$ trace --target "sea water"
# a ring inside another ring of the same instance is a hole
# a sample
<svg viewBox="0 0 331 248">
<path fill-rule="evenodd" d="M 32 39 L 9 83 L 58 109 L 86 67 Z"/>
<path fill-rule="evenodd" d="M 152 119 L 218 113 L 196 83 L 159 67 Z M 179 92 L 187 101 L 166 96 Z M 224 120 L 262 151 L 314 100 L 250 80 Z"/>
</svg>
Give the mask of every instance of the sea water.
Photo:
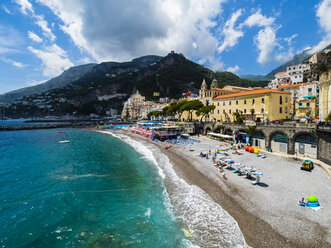
<svg viewBox="0 0 331 248">
<path fill-rule="evenodd" d="M 98 132 L 74 129 L 59 130 L 58 129 L 0 132 L 0 247 L 241 247 L 246 246 L 243 236 L 236 222 L 217 204 L 212 201 L 201 189 L 189 185 L 175 174 L 167 157 L 151 144 L 135 141 L 124 135 L 116 136 Z M 62 140 L 70 140 L 70 143 L 58 143 Z"/>
</svg>

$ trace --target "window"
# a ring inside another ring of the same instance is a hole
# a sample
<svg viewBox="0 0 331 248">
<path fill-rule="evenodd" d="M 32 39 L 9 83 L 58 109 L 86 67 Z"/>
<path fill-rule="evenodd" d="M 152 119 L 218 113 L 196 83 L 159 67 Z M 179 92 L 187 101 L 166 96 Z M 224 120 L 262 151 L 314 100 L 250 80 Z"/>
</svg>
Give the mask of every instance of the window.
<svg viewBox="0 0 331 248">
<path fill-rule="evenodd" d="M 263 115 L 264 111 L 264 108 L 261 108 L 261 112 Z"/>
<path fill-rule="evenodd" d="M 236 102 L 236 105 L 238 105 L 238 99 Z"/>
<path fill-rule="evenodd" d="M 306 106 L 309 107 L 310 107 L 310 103 L 306 103 Z"/>
<path fill-rule="evenodd" d="M 264 98 L 262 98 L 262 103 L 264 103 Z"/>
<path fill-rule="evenodd" d="M 223 113 L 225 113 L 225 109 L 223 109 Z"/>
<path fill-rule="evenodd" d="M 252 99 L 252 104 L 255 104 L 255 99 Z"/>
<path fill-rule="evenodd" d="M 300 101 L 299 106 L 302 106 L 302 103 Z"/>
<path fill-rule="evenodd" d="M 246 100 L 244 100 L 244 104 L 246 104 Z"/>
<path fill-rule="evenodd" d="M 223 102 L 223 106 L 225 106 L 225 102 Z"/>
<path fill-rule="evenodd" d="M 244 113 L 246 113 L 246 109 L 244 109 Z"/>
<path fill-rule="evenodd" d="M 288 113 L 288 109 L 289 108 L 285 107 L 285 113 Z"/>
<path fill-rule="evenodd" d="M 236 109 L 236 112 L 239 113 L 238 109 Z"/>
<path fill-rule="evenodd" d="M 217 112 L 219 115 L 219 110 Z"/>
<path fill-rule="evenodd" d="M 280 113 L 282 113 L 282 107 L 280 107 L 279 112 Z"/>
<path fill-rule="evenodd" d="M 231 105 L 231 101 L 229 101 L 229 105 Z"/>
<path fill-rule="evenodd" d="M 229 111 L 229 114 L 231 114 L 231 108 Z"/>
<path fill-rule="evenodd" d="M 286 96 L 285 98 L 285 103 L 289 102 L 288 101 L 288 98 Z"/>
<path fill-rule="evenodd" d="M 280 96 L 280 104 L 282 104 L 282 96 Z"/>
<path fill-rule="evenodd" d="M 308 88 L 308 93 L 311 93 L 312 92 L 312 88 Z"/>
<path fill-rule="evenodd" d="M 217 106 L 219 106 L 219 102 L 218 101 Z"/>
</svg>

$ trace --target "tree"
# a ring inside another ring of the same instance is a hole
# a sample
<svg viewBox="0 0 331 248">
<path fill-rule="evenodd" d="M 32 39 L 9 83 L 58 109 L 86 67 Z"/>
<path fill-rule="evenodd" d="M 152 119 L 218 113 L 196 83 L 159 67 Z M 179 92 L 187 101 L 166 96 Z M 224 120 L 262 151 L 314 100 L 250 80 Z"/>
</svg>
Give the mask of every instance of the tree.
<svg viewBox="0 0 331 248">
<path fill-rule="evenodd" d="M 219 129 L 220 133 L 223 133 L 225 128 L 225 126 L 223 125 L 219 125 L 215 128 Z"/>
<path fill-rule="evenodd" d="M 181 106 L 181 110 L 184 111 L 188 111 L 189 113 L 189 120 L 192 121 L 192 119 L 193 111 L 197 110 L 203 107 L 204 106 L 202 102 L 199 100 L 191 100 L 193 101 L 188 101 Z"/>
<path fill-rule="evenodd" d="M 331 110 L 329 113 L 325 118 L 325 119 L 327 122 L 331 121 Z"/>
<path fill-rule="evenodd" d="M 160 117 L 158 116 L 162 115 L 162 111 L 152 111 L 148 113 L 147 116 L 149 119 L 151 116 Z"/>
<path fill-rule="evenodd" d="M 243 117 L 242 113 L 236 112 L 234 112 L 233 115 L 235 118 L 235 123 L 239 123 L 239 124 L 243 123 L 244 119 L 244 115 Z"/>
<path fill-rule="evenodd" d="M 196 112 L 196 114 L 199 118 L 200 114 L 201 116 L 200 122 L 202 122 L 203 117 L 205 117 L 205 121 L 210 112 L 216 108 L 215 105 L 207 105 L 209 106 L 204 106 L 199 109 Z"/>
<path fill-rule="evenodd" d="M 246 132 L 248 136 L 249 134 L 250 145 L 251 143 L 251 139 L 253 136 L 255 132 L 256 128 L 256 126 L 247 126 L 249 127 L 245 128 L 245 132 Z"/>
<path fill-rule="evenodd" d="M 182 110 L 182 106 L 188 102 L 187 100 L 182 100 L 184 101 L 175 102 L 177 101 L 172 102 L 169 106 L 167 110 L 167 114 L 172 116 L 177 115 L 178 119 L 180 119 L 182 115 L 184 110 Z"/>
</svg>

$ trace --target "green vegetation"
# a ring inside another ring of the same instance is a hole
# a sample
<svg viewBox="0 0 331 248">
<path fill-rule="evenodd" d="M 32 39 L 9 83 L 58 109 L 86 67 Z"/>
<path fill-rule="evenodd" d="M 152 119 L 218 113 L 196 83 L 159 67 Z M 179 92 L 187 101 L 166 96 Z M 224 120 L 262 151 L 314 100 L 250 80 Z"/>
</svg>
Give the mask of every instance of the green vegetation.
<svg viewBox="0 0 331 248">
<path fill-rule="evenodd" d="M 244 121 L 244 115 L 243 117 L 242 112 L 238 113 L 240 112 L 234 112 L 233 115 L 235 117 L 235 121 L 233 122 L 240 124 L 242 124 Z"/>
<path fill-rule="evenodd" d="M 189 113 L 189 120 L 192 121 L 192 117 L 193 111 L 197 111 L 198 110 L 204 106 L 202 102 L 199 100 L 194 100 L 190 101 L 186 101 L 181 107 L 181 110 L 184 111 L 188 111 Z"/>
<path fill-rule="evenodd" d="M 207 105 L 209 106 L 204 106 L 199 109 L 196 111 L 196 115 L 199 117 L 201 114 L 201 117 L 200 121 L 201 123 L 204 116 L 206 120 L 207 116 L 209 116 L 209 113 L 215 109 L 217 107 L 214 105 Z"/>
</svg>

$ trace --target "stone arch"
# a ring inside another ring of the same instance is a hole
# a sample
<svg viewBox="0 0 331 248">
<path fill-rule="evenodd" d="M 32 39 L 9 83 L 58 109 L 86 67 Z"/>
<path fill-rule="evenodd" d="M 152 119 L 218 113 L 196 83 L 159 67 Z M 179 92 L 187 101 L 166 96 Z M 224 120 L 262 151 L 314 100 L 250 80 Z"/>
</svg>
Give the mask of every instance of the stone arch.
<svg viewBox="0 0 331 248">
<path fill-rule="evenodd" d="M 270 141 L 273 140 L 278 141 L 276 142 L 280 142 L 287 143 L 289 139 L 287 134 L 284 132 L 278 130 L 276 131 L 275 131 L 271 133 L 270 132 L 269 138 L 270 136 Z"/>
<path fill-rule="evenodd" d="M 256 130 L 253 135 L 253 138 L 264 139 L 265 141 L 266 137 L 265 133 L 261 130 Z"/>
<path fill-rule="evenodd" d="M 295 151 L 298 155 L 299 154 L 313 158 L 317 158 L 318 140 L 317 136 L 312 132 L 297 132 L 293 137 L 291 144 L 293 148 L 293 154 Z"/>
<path fill-rule="evenodd" d="M 312 132 L 306 132 L 302 131 L 302 132 L 295 133 L 295 135 L 293 137 L 293 142 L 297 142 L 302 141 L 302 143 L 310 144 L 315 145 L 317 145 L 318 141 L 318 138 L 316 134 Z"/>
<path fill-rule="evenodd" d="M 269 134 L 268 147 L 270 147 L 273 151 L 285 153 L 288 153 L 289 145 L 290 144 L 288 135 L 285 132 L 277 130 Z"/>
</svg>

